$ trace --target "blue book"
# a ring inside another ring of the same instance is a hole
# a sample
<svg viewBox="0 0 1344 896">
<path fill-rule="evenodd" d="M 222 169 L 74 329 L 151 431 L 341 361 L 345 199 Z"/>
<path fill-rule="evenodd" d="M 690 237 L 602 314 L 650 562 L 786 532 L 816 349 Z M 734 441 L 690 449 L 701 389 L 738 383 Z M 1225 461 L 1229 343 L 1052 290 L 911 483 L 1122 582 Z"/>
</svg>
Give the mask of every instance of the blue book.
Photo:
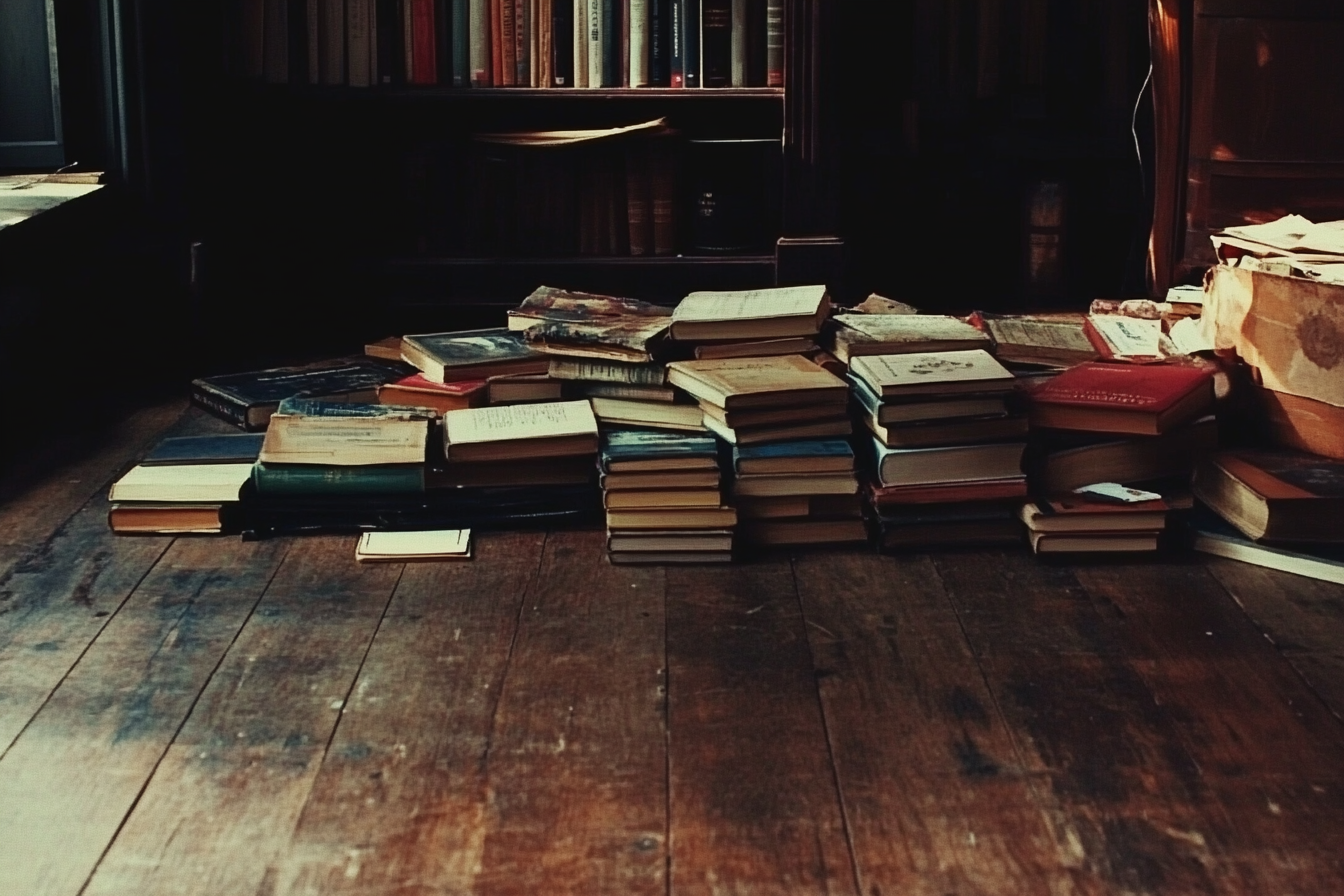
<svg viewBox="0 0 1344 896">
<path fill-rule="evenodd" d="M 232 434 L 165 438 L 141 461 L 141 465 L 154 466 L 205 464 L 250 463 L 257 460 L 265 433 L 238 433 Z"/>
<path fill-rule="evenodd" d="M 828 472 L 849 471 L 854 468 L 854 452 L 850 442 L 842 439 L 810 439 L 742 446 L 734 446 L 733 451 L 734 470 L 739 474 Z"/>
<path fill-rule="evenodd" d="M 668 38 L 669 30 L 669 20 L 671 0 L 649 0 L 650 32 L 649 36 L 650 78 L 650 86 L 659 87 L 667 87 L 670 83 L 669 57 L 671 50 Z"/>
<path fill-rule="evenodd" d="M 604 433 L 600 456 L 603 471 L 647 469 L 717 468 L 718 444 L 714 436 L 633 430 L 620 430 Z"/>
<path fill-rule="evenodd" d="M 275 413 L 282 416 L 358 418 L 399 418 L 427 419 L 430 415 L 425 408 L 365 403 L 350 403 L 301 398 L 286 398 L 280 402 Z"/>
<path fill-rule="evenodd" d="M 1306 546 L 1295 544 L 1291 550 L 1282 547 L 1254 542 L 1211 510 L 1198 504 L 1191 515 L 1192 548 L 1197 551 L 1271 569 L 1338 584 L 1344 584 L 1344 547 L 1337 545 Z"/>
</svg>

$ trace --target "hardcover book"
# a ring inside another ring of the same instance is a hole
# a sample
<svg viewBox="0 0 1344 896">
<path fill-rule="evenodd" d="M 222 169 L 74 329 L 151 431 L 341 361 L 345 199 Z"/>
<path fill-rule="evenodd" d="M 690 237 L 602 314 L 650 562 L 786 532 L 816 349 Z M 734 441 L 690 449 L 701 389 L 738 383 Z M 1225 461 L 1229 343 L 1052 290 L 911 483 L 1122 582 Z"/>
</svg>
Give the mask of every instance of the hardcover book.
<svg viewBox="0 0 1344 896">
<path fill-rule="evenodd" d="M 465 380 L 448 383 L 437 383 L 427 379 L 421 373 L 379 387 L 377 393 L 378 402 L 382 404 L 421 407 L 431 409 L 441 414 L 449 410 L 477 406 L 485 401 L 488 393 L 486 380 Z"/>
<path fill-rule="evenodd" d="M 884 398 L 922 396 L 937 396 L 971 393 L 1009 392 L 1015 388 L 1015 377 L 984 350 L 924 352 L 903 354 L 863 356 L 852 360 L 851 371 L 877 394 Z"/>
<path fill-rule="evenodd" d="M 994 340 L 996 357 L 1008 362 L 1052 366 L 1062 366 L 1096 359 L 1100 356 L 1084 331 L 1084 315 L 1024 316 L 1001 316 L 979 313 L 977 319 Z"/>
<path fill-rule="evenodd" d="M 999 414 L 979 418 L 924 421 L 891 425 L 880 424 L 871 416 L 864 417 L 864 421 L 870 431 L 888 448 L 910 448 L 986 442 L 1025 438 L 1028 432 L 1028 419 L 1023 415 L 1007 415 Z"/>
<path fill-rule="evenodd" d="M 1008 414 L 1006 394 L 962 394 L 943 399 L 920 398 L 913 401 L 883 401 L 868 384 L 851 373 L 847 375 L 856 404 L 872 419 L 882 426 L 927 421 L 997 416 Z"/>
<path fill-rule="evenodd" d="M 652 362 L 668 329 L 668 320 L 660 317 L 613 316 L 593 321 L 570 321 L 548 320 L 534 324 L 523 331 L 528 345 L 536 351 L 550 355 L 636 363 Z"/>
<path fill-rule="evenodd" d="M 265 429 L 270 418 L 282 399 L 290 397 L 306 397 L 361 402 L 374 400 L 378 386 L 405 377 L 415 371 L 403 364 L 359 356 L 325 361 L 311 365 L 279 368 L 201 378 L 191 381 L 191 397 L 192 403 L 250 432 Z"/>
<path fill-rule="evenodd" d="M 470 529 L 447 529 L 427 531 L 367 532 L 362 534 L 356 548 L 355 559 L 360 562 L 403 562 L 452 559 L 471 559 Z"/>
<path fill-rule="evenodd" d="M 187 534 L 220 534 L 233 526 L 233 504 L 217 503 L 115 503 L 109 507 L 108 520 L 110 529 L 116 534 L 151 534 L 164 535 Z"/>
<path fill-rule="evenodd" d="M 1057 444 L 1053 439 L 1047 440 L 1041 453 L 1029 459 L 1028 468 L 1035 488 L 1042 493 L 1053 494 L 1066 492 L 1095 482 L 1111 482 L 1130 484 L 1178 476 L 1189 477 L 1197 461 L 1218 448 L 1218 429 L 1216 419 L 1210 415 L 1157 436 L 1137 436 L 1119 439 L 1104 437 L 1102 441 L 1090 440 L 1082 444 Z"/>
<path fill-rule="evenodd" d="M 859 485 L 854 473 L 850 470 L 845 472 L 810 473 L 802 474 L 789 473 L 741 474 L 733 482 L 733 495 L 737 497 L 771 497 L 776 496 L 833 494 L 838 495 L 857 494 Z"/>
<path fill-rule="evenodd" d="M 717 469 L 718 443 L 712 436 L 638 431 L 611 431 L 603 435 L 600 459 L 602 469 L 607 473 L 686 469 Z"/>
<path fill-rule="evenodd" d="M 877 509 L 905 505 L 922 505 L 960 502 L 1001 500 L 1026 497 L 1028 493 L 1026 477 L 1020 474 L 993 479 L 970 480 L 947 483 L 896 485 L 887 486 L 871 482 L 866 490 L 868 499 Z"/>
<path fill-rule="evenodd" d="M 766 474 L 851 471 L 854 467 L 855 459 L 852 447 L 848 441 L 843 439 L 819 439 L 781 442 L 761 445 L 741 446 L 733 447 L 734 470 L 739 474 Z"/>
<path fill-rule="evenodd" d="M 1178 365 L 1140 365 L 1088 362 L 1066 370 L 1030 393 L 1032 424 L 1039 427 L 1146 435 L 1158 435 L 1207 413 L 1214 401 L 1213 378 L 1210 368 Z"/>
<path fill-rule="evenodd" d="M 604 424 L 673 429 L 694 432 L 703 432 L 705 428 L 703 411 L 696 405 L 677 404 L 661 402 L 649 402 L 595 397 L 590 399 L 595 416 Z"/>
<path fill-rule="evenodd" d="M 706 415 L 713 418 L 724 427 L 750 429 L 786 425 L 792 425 L 848 417 L 845 406 L 829 396 L 825 401 L 793 404 L 784 406 L 727 410 L 707 402 L 701 402 L 700 406 Z"/>
<path fill-rule="evenodd" d="M 1283 572 L 1344 585 L 1344 547 L 1336 546 L 1297 547 L 1295 551 L 1254 542 L 1206 508 L 1197 507 L 1190 524 L 1192 532 L 1192 547 L 1196 551 Z"/>
<path fill-rule="evenodd" d="M 552 356 L 547 371 L 553 379 L 662 387 L 667 379 L 667 371 L 664 365 L 655 363 L 632 363 L 561 357 Z"/>
<path fill-rule="evenodd" d="M 598 446 L 598 426 L 588 401 L 570 401 L 502 406 L 452 411 L 445 415 L 443 428 L 446 459 L 450 462 L 538 458 L 590 454 L 595 454 Z"/>
<path fill-rule="evenodd" d="M 1165 527 L 1169 507 L 1164 500 L 1148 501 L 1131 504 L 1104 503 L 1075 496 L 1063 496 L 1028 503 L 1021 508 L 1020 517 L 1031 532 L 1070 533 L 1115 533 L 1132 531 L 1145 532 L 1159 531 Z"/>
<path fill-rule="evenodd" d="M 380 464 L 419 464 L 424 462 L 429 420 L 433 413 L 424 408 L 373 404 L 344 404 L 305 399 L 285 399 L 279 406 L 266 433 L 259 456 L 261 462 L 283 464 L 314 464 L 352 466 Z"/>
<path fill-rule="evenodd" d="M 251 479 L 257 495 L 265 496 L 302 495 L 349 495 L 412 494 L 425 491 L 425 468 L 423 463 L 353 466 L 257 462 L 254 466 Z"/>
<path fill-rule="evenodd" d="M 830 310 L 829 297 L 825 285 L 722 292 L 693 292 L 686 296 L 673 311 L 671 334 L 674 339 L 685 341 L 723 340 L 754 340 L 817 335 Z"/>
<path fill-rule="evenodd" d="M 697 488 L 717 488 L 721 483 L 721 477 L 717 469 L 706 469 L 702 470 L 664 470 L 644 472 L 628 472 L 606 473 L 601 476 L 599 484 L 602 489 L 609 491 Z"/>
<path fill-rule="evenodd" d="M 254 462 L 259 454 L 264 436 L 259 433 L 233 434 L 164 438 L 140 461 L 143 466 L 206 464 L 233 464 Z"/>
<path fill-rule="evenodd" d="M 739 342 L 715 343 L 702 343 L 695 347 L 694 356 L 697 360 L 748 357 L 761 357 L 791 354 L 809 354 L 817 351 L 817 345 L 814 340 L 804 337 L 791 337 L 787 338 Z"/>
<path fill-rule="evenodd" d="M 861 355 L 956 351 L 991 348 L 992 343 L 988 334 L 957 318 L 943 315 L 865 315 L 845 314 L 834 317 L 833 354 L 840 360 L 847 363 Z"/>
<path fill-rule="evenodd" d="M 1344 544 L 1344 528 L 1338 524 L 1344 512 L 1344 462 L 1293 451 L 1227 451 L 1212 455 L 1197 466 L 1192 485 L 1195 495 L 1253 541 Z"/>
<path fill-rule="evenodd" d="M 406 336 L 402 339 L 402 357 L 408 363 L 419 369 L 426 379 L 439 383 L 478 379 L 507 374 L 546 373 L 549 365 L 548 359 L 530 348 L 520 334 L 501 328 Z"/>
<path fill-rule="evenodd" d="M 750 445 L 787 440 L 796 440 L 849 435 L 853 430 L 851 421 L 845 416 L 819 420 L 810 418 L 794 423 L 748 428 L 734 428 L 726 426 L 714 417 L 706 414 L 704 418 L 705 427 L 734 446 Z"/>
<path fill-rule="evenodd" d="M 518 308 L 508 311 L 508 329 L 513 330 L 525 330 L 535 324 L 547 321 L 579 323 L 595 323 L 606 319 L 639 317 L 671 318 L 672 308 L 639 300 L 566 290 L 541 285 L 522 301 Z"/>
<path fill-rule="evenodd" d="M 640 529 L 672 530 L 677 529 L 722 529 L 736 525 L 737 517 L 735 509 L 729 506 L 714 507 L 639 509 L 609 510 L 606 515 L 607 526 L 609 530 Z"/>
<path fill-rule="evenodd" d="M 1021 476 L 1021 462 L 1026 443 L 1008 442 L 923 448 L 896 449 L 887 447 L 875 439 L 878 480 L 882 486 L 931 485 L 974 482 L 980 480 L 1000 480 Z"/>
<path fill-rule="evenodd" d="M 847 400 L 848 388 L 844 381 L 805 358 L 795 355 L 760 358 L 686 361 L 668 364 L 668 382 L 686 391 L 699 400 L 727 410 L 750 407 L 767 407 L 801 403 L 821 403 L 832 400 L 843 405 Z"/>
<path fill-rule="evenodd" d="M 240 490 L 250 477 L 253 463 L 244 463 L 163 465 L 153 466 L 137 465 L 111 485 L 108 498 L 112 502 L 195 503 L 217 504 L 239 500 Z"/>
</svg>

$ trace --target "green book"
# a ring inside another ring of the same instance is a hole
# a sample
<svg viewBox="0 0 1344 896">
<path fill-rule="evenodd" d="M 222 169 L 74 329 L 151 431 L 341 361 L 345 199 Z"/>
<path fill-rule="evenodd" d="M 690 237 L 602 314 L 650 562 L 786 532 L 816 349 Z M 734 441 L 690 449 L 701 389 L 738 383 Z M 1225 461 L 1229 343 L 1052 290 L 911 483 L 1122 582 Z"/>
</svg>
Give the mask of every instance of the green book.
<svg viewBox="0 0 1344 896">
<path fill-rule="evenodd" d="M 353 466 L 335 466 L 308 464 L 282 464 L 257 462 L 252 469 L 252 481 L 257 494 L 264 497 L 292 495 L 377 495 L 422 493 L 425 489 L 425 473 L 423 464 L 400 464 Z"/>
</svg>

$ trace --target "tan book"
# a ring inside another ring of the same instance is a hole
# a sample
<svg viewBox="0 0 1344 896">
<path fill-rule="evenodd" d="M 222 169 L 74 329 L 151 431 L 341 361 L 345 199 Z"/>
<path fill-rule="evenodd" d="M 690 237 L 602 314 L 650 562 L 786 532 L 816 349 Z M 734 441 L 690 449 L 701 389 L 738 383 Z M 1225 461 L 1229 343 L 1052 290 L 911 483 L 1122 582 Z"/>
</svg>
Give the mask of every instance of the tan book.
<svg viewBox="0 0 1344 896">
<path fill-rule="evenodd" d="M 830 311 L 829 296 L 824 285 L 723 292 L 692 292 L 677 305 L 672 317 L 671 334 L 674 339 L 685 341 L 724 340 L 753 340 L 816 335 Z"/>
<path fill-rule="evenodd" d="M 847 401 L 848 387 L 843 380 L 800 355 L 778 357 L 674 362 L 668 365 L 668 381 L 701 401 L 729 410 L 824 402 L 829 399 L 841 403 Z"/>
<path fill-rule="evenodd" d="M 668 565 L 722 563 L 729 563 L 732 559 L 731 550 L 703 551 L 689 552 L 673 551 L 657 552 L 635 551 L 612 551 L 608 553 L 609 561 L 614 565 L 632 565 L 645 564 Z"/>
<path fill-rule="evenodd" d="M 429 420 L 434 412 L 425 408 L 388 405 L 344 404 L 301 399 L 285 399 L 272 416 L 262 444 L 259 460 L 265 463 L 352 466 L 396 464 L 424 464 Z"/>
<path fill-rule="evenodd" d="M 850 435 L 853 431 L 852 423 L 846 415 L 831 419 L 813 420 L 796 424 L 737 429 L 724 426 L 716 419 L 705 415 L 705 428 L 734 445 L 754 445 L 770 442 L 798 440 Z"/>
<path fill-rule="evenodd" d="M 443 427 L 445 455 L 449 462 L 468 461 L 496 461 L 513 459 L 595 454 L 598 446 L 597 421 L 587 400 L 499 406 L 452 411 L 445 414 Z"/>
<path fill-rule="evenodd" d="M 139 465 L 130 470 L 112 485 L 108 497 L 111 502 L 199 503 L 215 503 L 239 501 L 239 491 L 251 476 L 253 463 L 229 464 Z"/>
<path fill-rule="evenodd" d="M 363 533 L 356 547 L 355 559 L 360 562 L 404 562 L 461 559 L 471 559 L 471 531 L 467 529 L 424 531 L 380 531 Z"/>
<path fill-rule="evenodd" d="M 854 494 L 858 493 L 858 482 L 853 472 L 798 475 L 794 474 L 756 474 L 738 475 L 733 484 L 733 496 L 758 497 L 787 496 L 791 495 Z"/>
<path fill-rule="evenodd" d="M 1152 552 L 1158 549 L 1158 531 L 1115 534 L 1058 534 L 1042 532 L 1030 532 L 1031 545 L 1035 553 L 1100 553 L 1123 552 Z"/>
<path fill-rule="evenodd" d="M 705 415 L 713 418 L 724 426 L 731 428 L 777 426 L 839 417 L 847 414 L 847 405 L 833 396 L 828 396 L 825 402 L 817 404 L 794 404 L 782 407 L 752 408 L 740 410 L 727 410 L 708 402 L 701 402 L 700 407 Z"/>
<path fill-rule="evenodd" d="M 211 504 L 133 503 L 111 505 L 108 516 L 109 526 L 113 532 L 129 534 L 213 534 L 223 532 L 225 504 L 217 503 Z"/>
<path fill-rule="evenodd" d="M 733 536 L 732 530 L 639 530 L 629 531 L 620 530 L 608 532 L 607 549 L 614 552 L 731 551 Z"/>
<path fill-rule="evenodd" d="M 1007 479 L 1021 475 L 1021 462 L 1025 447 L 1025 442 L 990 443 L 975 445 L 959 445 L 925 448 L 888 448 L 876 442 L 878 479 L 882 486 L 930 485 Z"/>
<path fill-rule="evenodd" d="M 914 314 L 910 315 L 839 315 L 834 318 L 833 353 L 839 360 L 849 363 L 853 358 L 866 355 L 987 349 L 993 345 L 989 335 L 972 325 L 951 316 Z"/>
<path fill-rule="evenodd" d="M 934 396 L 967 393 L 1008 392 L 1014 390 L 1015 377 L 984 350 L 864 356 L 854 359 L 850 370 L 878 395 L 884 398 L 924 395 Z"/>
<path fill-rule="evenodd" d="M 705 432 L 702 409 L 696 405 L 674 404 L 594 397 L 590 399 L 594 413 L 601 422 L 611 424 L 673 429 L 678 431 Z"/>
<path fill-rule="evenodd" d="M 748 357 L 760 357 L 793 354 L 808 354 L 818 349 L 814 339 L 803 337 L 749 341 L 738 341 L 723 343 L 707 343 L 695 346 L 694 355 L 697 360 Z"/>
<path fill-rule="evenodd" d="M 633 529 L 655 529 L 660 530 L 683 529 L 720 529 L 736 525 L 737 519 L 736 510 L 728 505 L 715 508 L 663 508 L 650 510 L 638 509 L 608 510 L 606 517 L 607 527 L 612 530 Z"/>
<path fill-rule="evenodd" d="M 639 489 L 692 488 L 718 488 L 721 481 L 720 473 L 715 469 L 703 470 L 674 470 L 643 472 L 621 472 L 604 474 L 600 480 L 600 486 L 608 491 Z"/>
<path fill-rule="evenodd" d="M 386 360 L 401 361 L 401 336 L 390 336 L 365 345 L 363 353 L 367 356 Z"/>
<path fill-rule="evenodd" d="M 722 502 L 719 488 L 708 489 L 655 489 L 608 491 L 604 493 L 604 506 L 610 510 L 668 508 L 718 508 Z"/>
<path fill-rule="evenodd" d="M 975 419 L 959 419 L 943 421 L 924 421 L 912 424 L 884 426 L 871 415 L 865 415 L 864 422 L 885 446 L 891 448 L 912 448 L 959 444 L 968 444 L 1026 437 L 1029 426 L 1026 415 L 1004 415 Z"/>
<path fill-rule="evenodd" d="M 562 381 L 550 378 L 547 374 L 529 374 L 492 377 L 487 381 L 488 401 L 491 405 L 543 401 L 559 401 L 562 397 Z"/>
</svg>

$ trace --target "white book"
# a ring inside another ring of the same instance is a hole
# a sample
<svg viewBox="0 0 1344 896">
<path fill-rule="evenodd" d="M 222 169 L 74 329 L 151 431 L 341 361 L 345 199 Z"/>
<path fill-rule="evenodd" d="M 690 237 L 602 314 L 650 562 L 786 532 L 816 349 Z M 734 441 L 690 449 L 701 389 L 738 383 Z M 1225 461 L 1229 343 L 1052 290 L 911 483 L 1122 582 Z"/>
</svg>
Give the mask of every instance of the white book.
<svg viewBox="0 0 1344 896">
<path fill-rule="evenodd" d="M 629 0 L 629 18 L 630 87 L 645 87 L 649 85 L 649 45 L 648 41 L 650 29 L 647 0 Z"/>
<path fill-rule="evenodd" d="M 603 71 L 604 45 L 608 37 L 604 32 L 604 25 L 601 0 L 589 0 L 586 11 L 587 19 L 587 66 L 589 87 L 598 88 L 603 86 Z"/>
<path fill-rule="evenodd" d="M 380 561 L 398 562 L 416 560 L 449 559 L 468 559 L 471 555 L 470 541 L 471 529 L 451 529 L 449 530 L 364 532 L 356 547 L 356 559 L 361 562 Z"/>
<path fill-rule="evenodd" d="M 746 87 L 746 79 L 747 31 L 748 29 L 747 0 L 731 0 L 731 34 L 730 87 Z"/>
<path fill-rule="evenodd" d="M 977 349 L 963 351 L 910 353 L 883 355 L 867 355 L 852 359 L 850 367 L 852 374 L 861 379 L 876 393 L 884 397 L 914 395 L 939 395 L 963 392 L 989 392 L 1012 391 L 1016 378 L 986 351 Z"/>
<path fill-rule="evenodd" d="M 540 438 L 554 438 L 581 435 L 597 435 L 597 422 L 590 403 L 584 400 L 462 409 L 450 411 L 443 417 L 448 444 L 453 445 Z"/>
<path fill-rule="evenodd" d="M 474 87 L 492 86 L 489 0 L 470 0 L 468 5 L 470 27 L 469 50 L 470 83 Z"/>
<path fill-rule="evenodd" d="M 589 0 L 573 0 L 574 47 L 573 54 L 574 86 L 578 88 L 589 88 L 588 56 Z"/>
<path fill-rule="evenodd" d="M 112 502 L 207 503 L 233 502 L 239 500 L 239 490 L 250 477 L 253 465 L 249 463 L 236 464 L 198 464 L 135 466 L 112 485 L 108 498 Z"/>
<path fill-rule="evenodd" d="M 782 338 L 789 336 L 809 336 L 819 332 L 821 322 L 829 312 L 829 299 L 825 285 L 804 286 L 735 291 L 705 291 L 689 293 L 677 306 L 672 316 L 671 333 L 674 339 Z"/>
</svg>

